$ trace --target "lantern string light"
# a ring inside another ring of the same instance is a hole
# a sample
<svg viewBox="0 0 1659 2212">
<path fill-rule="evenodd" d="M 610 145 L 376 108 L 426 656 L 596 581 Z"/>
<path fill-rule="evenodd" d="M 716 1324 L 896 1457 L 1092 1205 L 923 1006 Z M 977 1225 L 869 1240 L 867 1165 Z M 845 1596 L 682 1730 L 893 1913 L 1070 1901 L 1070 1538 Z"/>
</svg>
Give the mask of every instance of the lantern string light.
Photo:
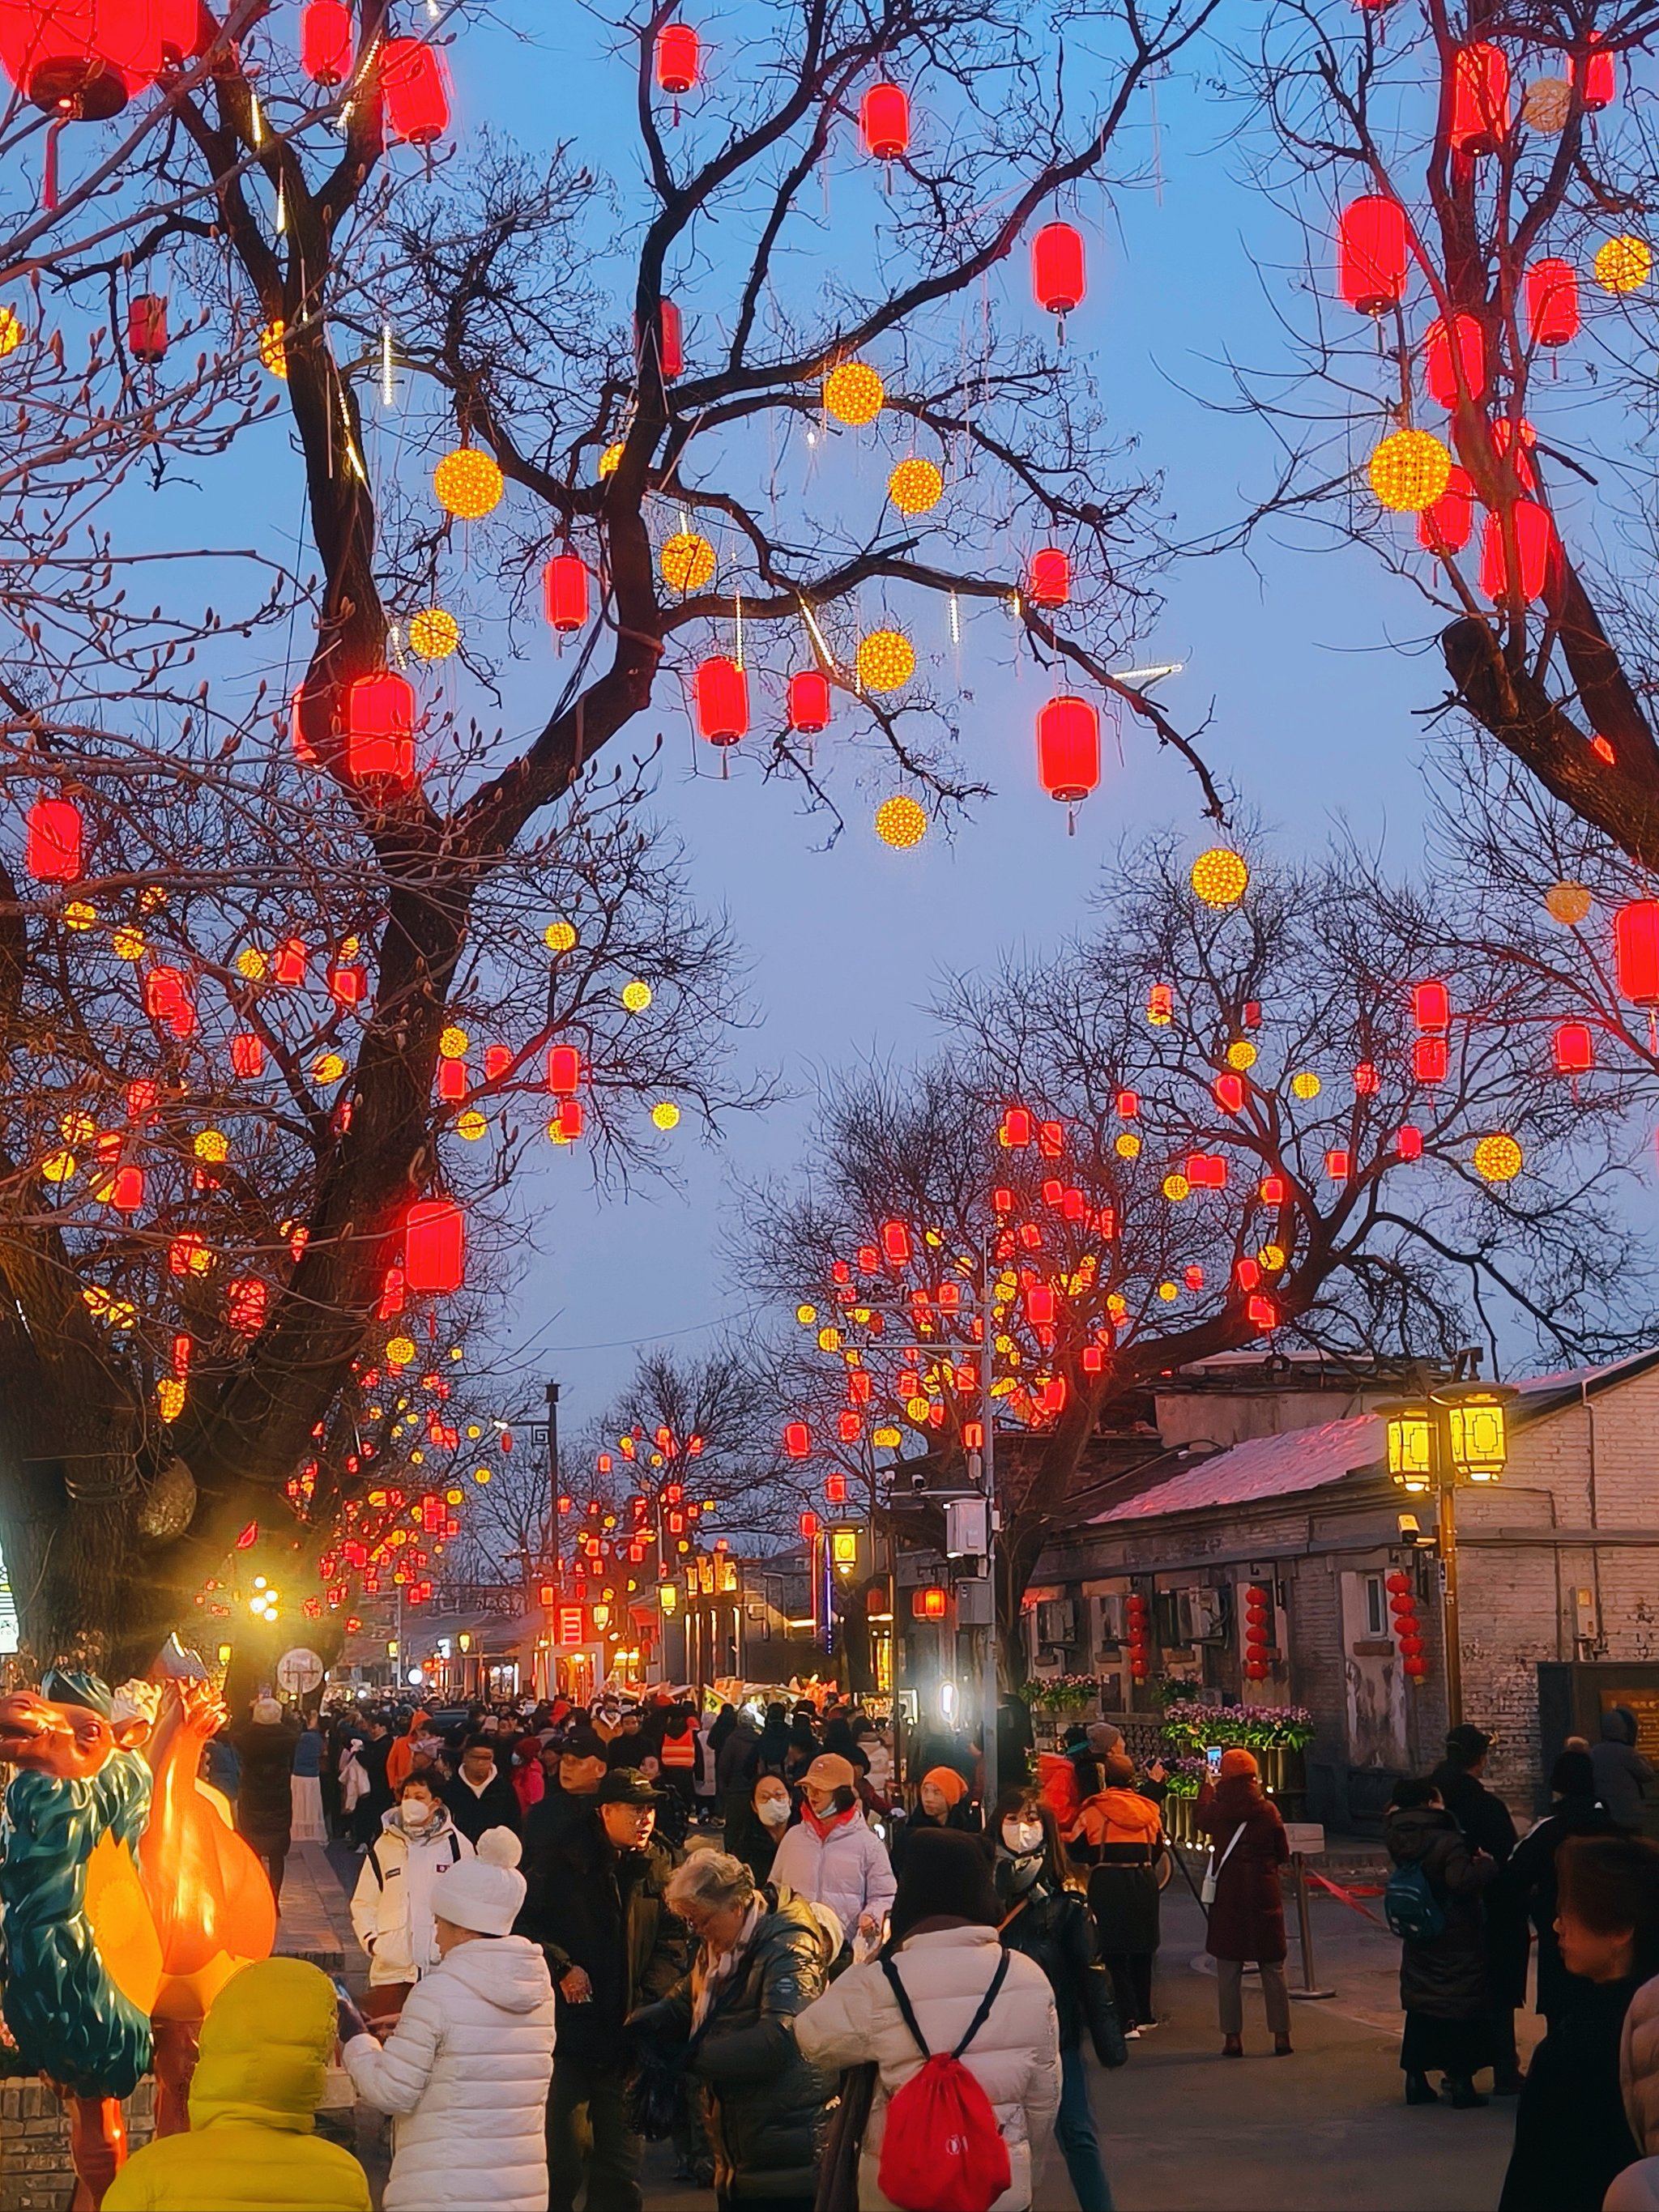
<svg viewBox="0 0 1659 2212">
<path fill-rule="evenodd" d="M 395 406 L 393 342 L 392 326 L 389 320 L 383 320 L 380 335 L 380 369 L 381 398 L 383 409 L 389 411 Z"/>
</svg>

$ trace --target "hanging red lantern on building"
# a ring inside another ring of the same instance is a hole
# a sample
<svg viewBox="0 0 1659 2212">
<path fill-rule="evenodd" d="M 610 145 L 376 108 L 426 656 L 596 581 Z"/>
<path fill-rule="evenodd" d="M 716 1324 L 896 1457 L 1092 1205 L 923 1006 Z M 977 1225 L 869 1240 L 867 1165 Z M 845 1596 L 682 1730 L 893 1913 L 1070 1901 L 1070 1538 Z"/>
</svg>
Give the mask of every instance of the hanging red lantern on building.
<svg viewBox="0 0 1659 2212">
<path fill-rule="evenodd" d="M 414 781 L 414 726 L 416 702 L 412 685 L 395 672 L 383 671 L 356 680 L 348 688 L 346 701 L 347 741 L 346 771 L 354 782 L 381 781 L 404 786 Z"/>
<path fill-rule="evenodd" d="M 1071 593 L 1070 559 L 1065 550 L 1056 547 L 1043 547 L 1033 551 L 1027 568 L 1025 595 L 1032 605 L 1052 610 L 1068 605 Z"/>
<path fill-rule="evenodd" d="M 1527 269 L 1525 282 L 1526 313 L 1529 337 L 1533 345 L 1552 349 L 1569 343 L 1577 336 L 1581 323 L 1577 274 L 1570 262 L 1553 256 L 1535 262 Z"/>
<path fill-rule="evenodd" d="M 728 656 L 714 656 L 700 663 L 696 672 L 696 701 L 699 734 L 718 748 L 737 744 L 748 732 L 750 718 L 747 673 Z"/>
<path fill-rule="evenodd" d="M 544 611 L 549 625 L 560 635 L 570 635 L 584 627 L 589 618 L 590 575 L 584 562 L 574 552 L 567 551 L 554 556 L 544 568 Z"/>
<path fill-rule="evenodd" d="M 902 158 L 908 150 L 910 141 L 910 117 L 908 94 L 897 85 L 884 81 L 869 88 L 860 102 L 860 134 L 866 152 L 872 157 L 887 163 Z"/>
<path fill-rule="evenodd" d="M 787 694 L 788 726 L 794 732 L 812 737 L 823 732 L 831 719 L 830 690 L 827 678 L 817 669 L 798 671 L 790 678 Z"/>
<path fill-rule="evenodd" d="M 1449 1026 L 1450 1012 L 1449 988 L 1443 981 L 1426 980 L 1413 987 L 1413 1018 L 1418 1030 L 1424 1032 L 1443 1031 Z"/>
<path fill-rule="evenodd" d="M 1338 281 L 1343 299 L 1358 311 L 1375 317 L 1402 301 L 1407 276 L 1409 252 L 1407 224 L 1404 209 L 1396 200 L 1380 195 L 1367 195 L 1352 201 L 1342 210 L 1338 224 Z"/>
<path fill-rule="evenodd" d="M 67 883 L 76 880 L 82 872 L 84 832 L 81 811 L 74 801 L 61 797 L 40 799 L 30 807 L 26 822 L 25 865 L 30 876 L 38 881 Z"/>
<path fill-rule="evenodd" d="M 1070 223 L 1056 221 L 1044 225 L 1032 239 L 1031 265 L 1034 293 L 1038 304 L 1048 312 L 1062 319 L 1079 306 L 1087 292 L 1085 244 L 1080 233 Z"/>
<path fill-rule="evenodd" d="M 1570 60 L 1570 78 L 1574 87 L 1582 87 L 1583 106 L 1588 113 L 1595 113 L 1611 105 L 1617 96 L 1617 62 L 1615 55 L 1601 45 L 1601 34 L 1594 30 L 1588 34 L 1591 51 L 1583 57 L 1572 56 Z"/>
<path fill-rule="evenodd" d="M 1562 1023 L 1554 1030 L 1553 1042 L 1554 1066 L 1557 1073 L 1575 1075 L 1589 1071 L 1594 1064 L 1593 1034 L 1587 1023 Z"/>
<path fill-rule="evenodd" d="M 165 357 L 168 343 L 167 299 L 156 295 L 146 294 L 135 296 L 129 303 L 127 319 L 127 344 L 133 359 L 153 366 Z"/>
<path fill-rule="evenodd" d="M 1533 500 L 1516 498 L 1510 509 L 1518 574 L 1511 579 L 1504 537 L 1502 514 L 1489 512 L 1483 528 L 1480 570 L 1481 591 L 1497 603 L 1515 598 L 1528 602 L 1542 597 L 1547 586 L 1556 541 L 1553 520 L 1547 510 Z"/>
<path fill-rule="evenodd" d="M 1417 533 L 1419 544 L 1427 550 L 1446 556 L 1455 555 L 1465 548 L 1472 537 L 1475 500 L 1473 481 L 1461 466 L 1454 465 L 1449 472 L 1446 489 L 1439 499 L 1417 514 Z"/>
<path fill-rule="evenodd" d="M 1615 968 L 1620 994 L 1626 1000 L 1639 1006 L 1659 1007 L 1659 900 L 1645 899 L 1626 902 L 1617 910 L 1614 919 Z"/>
<path fill-rule="evenodd" d="M 1450 142 L 1454 151 L 1473 160 L 1495 152 L 1510 127 L 1510 71 L 1504 52 L 1490 44 L 1474 42 L 1457 49 L 1455 58 Z"/>
<path fill-rule="evenodd" d="M 1100 733 L 1098 713 L 1091 703 L 1075 696 L 1063 695 L 1050 701 L 1040 711 L 1037 722 L 1038 768 L 1041 783 L 1050 797 L 1069 806 L 1081 802 L 1097 787 L 1100 779 Z"/>
<path fill-rule="evenodd" d="M 422 1200 L 411 1206 L 404 1222 L 404 1279 L 409 1290 L 419 1295 L 447 1295 L 459 1289 L 465 1278 L 465 1232 L 464 1211 L 452 1198 Z"/>
<path fill-rule="evenodd" d="M 1460 367 L 1465 395 L 1478 401 L 1486 388 L 1485 336 L 1480 322 L 1469 314 L 1459 314 L 1453 319 L 1450 337 L 1444 319 L 1437 319 L 1430 325 L 1424 340 L 1424 368 L 1426 388 L 1437 403 L 1449 410 L 1455 408 L 1460 397 L 1458 381 Z"/>
<path fill-rule="evenodd" d="M 452 114 L 447 66 L 438 51 L 424 40 L 400 38 L 388 40 L 380 50 L 380 78 L 387 133 L 390 139 L 425 148 L 447 132 Z"/>
<path fill-rule="evenodd" d="M 666 24 L 658 32 L 654 49 L 654 64 L 657 81 L 661 89 L 677 98 L 693 88 L 698 82 L 700 60 L 699 34 L 690 25 L 678 21 Z"/>
<path fill-rule="evenodd" d="M 356 47 L 355 31 L 349 8 L 341 0 L 308 0 L 301 16 L 301 60 L 303 73 L 313 82 L 327 89 L 347 81 L 352 74 Z"/>
</svg>

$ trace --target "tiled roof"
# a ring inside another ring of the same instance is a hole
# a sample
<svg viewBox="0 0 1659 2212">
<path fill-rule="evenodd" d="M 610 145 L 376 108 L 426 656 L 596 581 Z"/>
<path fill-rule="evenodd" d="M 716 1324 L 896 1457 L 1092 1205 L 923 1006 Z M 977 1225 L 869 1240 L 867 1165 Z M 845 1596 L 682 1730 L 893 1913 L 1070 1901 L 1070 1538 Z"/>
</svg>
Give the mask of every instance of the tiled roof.
<svg viewBox="0 0 1659 2212">
<path fill-rule="evenodd" d="M 1105 1506 L 1091 1518 L 1095 1526 L 1220 1507 L 1242 1505 L 1330 1486 L 1353 1471 L 1378 1463 L 1385 1451 L 1383 1423 L 1373 1414 L 1364 1415 L 1250 1440 L 1226 1450 L 1202 1455 L 1181 1454 L 1175 1470 Z"/>
</svg>

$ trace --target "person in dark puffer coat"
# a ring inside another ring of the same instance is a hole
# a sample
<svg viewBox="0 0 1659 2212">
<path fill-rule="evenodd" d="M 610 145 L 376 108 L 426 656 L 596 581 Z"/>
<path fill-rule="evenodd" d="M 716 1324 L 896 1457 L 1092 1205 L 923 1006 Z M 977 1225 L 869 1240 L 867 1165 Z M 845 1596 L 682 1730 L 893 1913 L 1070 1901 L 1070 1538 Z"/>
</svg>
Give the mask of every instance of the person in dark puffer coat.
<svg viewBox="0 0 1659 2212">
<path fill-rule="evenodd" d="M 747 1866 L 730 1855 L 702 1850 L 675 1871 L 667 1886 L 665 1905 L 701 1941 L 693 1969 L 662 2000 L 635 2013 L 628 2023 L 631 2036 L 684 2051 L 687 2077 L 701 2094 L 720 2212 L 764 2207 L 770 2212 L 811 2212 L 836 2084 L 807 2061 L 796 2044 L 791 2023 L 825 1989 L 832 1948 L 840 1948 L 832 1917 L 788 1893 L 755 1886 Z"/>
<path fill-rule="evenodd" d="M 1426 2076 L 1431 2070 L 1443 2070 L 1454 2106 L 1462 2109 L 1485 2104 L 1474 2088 L 1473 2075 L 1494 2062 L 1495 2051 L 1482 1892 L 1499 1871 L 1491 1857 L 1472 1851 L 1431 1781 L 1406 1779 L 1397 1784 L 1384 1823 L 1384 1844 L 1395 1866 L 1419 1866 L 1444 1917 L 1444 1926 L 1434 1937 L 1402 1942 L 1400 2000 L 1406 2014 L 1400 2062 L 1405 2074 L 1407 2104 L 1431 2104 L 1438 2100 Z"/>
</svg>

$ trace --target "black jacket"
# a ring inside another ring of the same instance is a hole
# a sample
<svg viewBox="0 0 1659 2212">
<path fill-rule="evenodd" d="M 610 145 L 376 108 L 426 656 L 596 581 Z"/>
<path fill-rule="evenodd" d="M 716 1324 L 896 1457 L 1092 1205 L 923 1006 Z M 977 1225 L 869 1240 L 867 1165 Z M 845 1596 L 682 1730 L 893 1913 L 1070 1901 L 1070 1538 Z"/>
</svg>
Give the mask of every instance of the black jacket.
<svg viewBox="0 0 1659 2212">
<path fill-rule="evenodd" d="M 1536 2009 L 1553 2021 L 1575 1994 L 1591 1985 L 1568 1973 L 1563 1964 L 1554 1926 L 1557 1906 L 1556 1855 L 1561 1844 L 1571 1836 L 1618 1833 L 1610 1813 L 1595 1799 L 1577 1796 L 1556 1799 L 1550 1814 L 1520 1841 L 1505 1866 L 1498 1886 L 1517 1911 L 1528 1913 L 1539 1940 Z"/>
<path fill-rule="evenodd" d="M 687 1974 L 662 2002 L 635 2014 L 634 2028 L 686 2046 L 688 2074 L 702 2092 L 705 2123 L 715 2164 L 715 2186 L 721 2197 L 811 2200 L 828 2127 L 828 2106 L 836 2086 L 802 2057 L 788 2024 L 827 1987 L 829 1938 L 811 1906 L 797 1897 L 763 1892 L 768 1908 L 730 1983 L 722 1987 L 699 2028 L 692 2030 L 696 1978 Z"/>
<path fill-rule="evenodd" d="M 1425 1872 L 1445 1916 L 1442 1932 L 1429 1941 L 1403 1942 L 1401 1969 L 1401 2008 L 1443 2020 L 1470 2020 L 1488 2013 L 1492 2002 L 1486 1962 L 1486 1923 L 1480 1893 L 1498 1870 L 1487 1862 L 1475 1863 L 1462 1832 L 1449 1811 L 1439 1808 L 1415 1807 L 1389 1811 L 1384 1823 L 1384 1843 L 1395 1864 L 1417 1863 Z"/>
<path fill-rule="evenodd" d="M 727 1816 L 722 1848 L 746 1863 L 757 1886 L 764 1884 L 769 1878 L 776 1852 L 788 1824 L 773 1829 L 760 1820 L 750 1802 L 744 1802 L 741 1809 Z"/>
<path fill-rule="evenodd" d="M 498 1767 L 480 1794 L 459 1772 L 443 1786 L 441 1796 L 459 1831 L 474 1845 L 486 1829 L 502 1826 L 519 1834 L 522 1821 L 521 1808 L 510 1781 Z"/>
<path fill-rule="evenodd" d="M 1488 1971 L 1494 2005 L 1508 2010 L 1525 2004 L 1530 1941 L 1526 1911 L 1508 1884 L 1501 1879 L 1494 1881 L 1485 1893 Z M 1503 1869 L 1516 1848 L 1516 1830 L 1507 1806 L 1477 1778 L 1449 1762 L 1437 1768 L 1431 1778 L 1472 1850 L 1484 1850 Z"/>
<path fill-rule="evenodd" d="M 278 1723 L 243 1723 L 228 1733 L 240 1762 L 240 1773 L 236 1809 L 239 1826 L 246 1834 L 279 1835 L 289 1833 L 292 1820 L 291 1772 L 300 1731 L 296 1723 L 286 1718 Z"/>
<path fill-rule="evenodd" d="M 526 1896 L 516 1929 L 541 1945 L 556 1984 L 557 2051 L 582 2064 L 619 2065 L 625 2057 L 624 2021 L 640 2004 L 664 1995 L 686 1970 L 690 1941 L 687 1929 L 663 1903 L 663 1891 L 681 1856 L 653 1838 L 643 1852 L 617 1852 L 606 1837 L 599 1814 L 595 1808 L 563 1826 L 526 1875 Z M 590 2000 L 579 2004 L 568 2002 L 557 1984 L 572 1964 L 582 1967 L 593 1988 Z"/>
<path fill-rule="evenodd" d="M 1499 2212 L 1598 2212 L 1613 2177 L 1643 2155 L 1630 2131 L 1621 2096 L 1620 2063 L 1624 2016 L 1642 1979 L 1638 1977 L 1599 1985 L 1574 1978 L 1572 2000 L 1532 2055 L 1517 2106 L 1513 2150 L 1500 2201 Z"/>
<path fill-rule="evenodd" d="M 1004 1946 L 1035 1960 L 1048 1978 L 1054 1997 L 1061 2051 L 1079 2047 L 1086 2027 L 1097 2059 L 1107 2067 L 1125 2063 L 1126 2045 L 1114 2002 L 1110 1978 L 1099 1960 L 1091 1915 L 1081 1898 L 1069 1889 L 1054 1893 L 1040 1886 L 1005 1922 L 1000 1931 Z"/>
</svg>

